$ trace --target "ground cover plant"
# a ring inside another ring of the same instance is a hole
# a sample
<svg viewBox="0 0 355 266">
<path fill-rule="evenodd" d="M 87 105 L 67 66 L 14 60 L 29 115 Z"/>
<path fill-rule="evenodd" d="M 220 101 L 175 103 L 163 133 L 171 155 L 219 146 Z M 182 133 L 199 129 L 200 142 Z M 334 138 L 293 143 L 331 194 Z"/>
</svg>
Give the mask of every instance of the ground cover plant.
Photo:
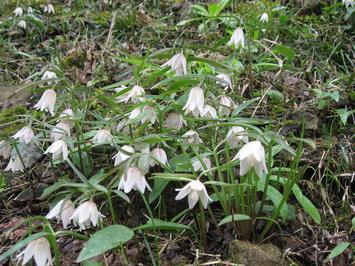
<svg viewBox="0 0 355 266">
<path fill-rule="evenodd" d="M 188 265 L 316 265 L 320 264 L 349 265 L 353 260 L 355 219 L 352 184 L 354 177 L 353 147 L 354 53 L 353 37 L 354 1 L 298 2 L 260 1 L 250 2 L 225 0 L 204 2 L 174 1 L 9 1 L 1 2 L 0 32 L 1 36 L 0 72 L 2 79 L 0 102 L 1 210 L 1 262 L 9 264 L 64 265 Z"/>
</svg>

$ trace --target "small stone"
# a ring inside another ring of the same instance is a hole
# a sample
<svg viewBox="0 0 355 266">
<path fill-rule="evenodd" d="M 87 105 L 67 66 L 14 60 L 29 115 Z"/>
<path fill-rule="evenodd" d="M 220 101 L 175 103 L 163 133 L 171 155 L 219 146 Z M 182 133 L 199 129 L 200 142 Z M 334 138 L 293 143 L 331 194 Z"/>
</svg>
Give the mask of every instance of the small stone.
<svg viewBox="0 0 355 266">
<path fill-rule="evenodd" d="M 249 265 L 275 266 L 282 266 L 287 265 L 282 258 L 282 254 L 278 247 L 271 244 L 263 244 L 261 245 L 253 244 L 247 241 L 234 240 L 229 243 L 229 256 L 232 262 L 235 262 L 240 264 Z"/>
</svg>

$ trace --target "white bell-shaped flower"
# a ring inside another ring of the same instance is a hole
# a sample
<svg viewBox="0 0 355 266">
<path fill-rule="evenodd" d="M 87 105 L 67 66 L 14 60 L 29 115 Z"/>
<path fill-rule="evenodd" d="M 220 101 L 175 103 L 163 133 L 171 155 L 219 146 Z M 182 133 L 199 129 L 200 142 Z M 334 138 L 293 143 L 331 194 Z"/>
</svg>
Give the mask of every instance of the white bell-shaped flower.
<svg viewBox="0 0 355 266">
<path fill-rule="evenodd" d="M 46 216 L 47 219 L 57 218 L 58 222 L 62 220 L 63 228 L 68 228 L 66 227 L 70 224 L 71 218 L 75 210 L 73 202 L 69 199 L 62 199 L 54 206 Z"/>
<path fill-rule="evenodd" d="M 138 107 L 134 109 L 130 112 L 128 119 L 130 121 L 135 119 L 140 116 L 142 112 L 142 108 L 140 107 Z"/>
<path fill-rule="evenodd" d="M 166 127 L 171 129 L 180 130 L 186 123 L 183 118 L 183 116 L 175 112 L 170 112 L 167 117 L 165 121 L 165 123 Z"/>
<path fill-rule="evenodd" d="M 260 141 L 253 141 L 244 145 L 234 158 L 233 160 L 238 159 L 240 160 L 240 175 L 242 176 L 246 174 L 252 167 L 260 178 L 263 172 L 267 173 L 268 172 L 266 167 L 265 156 L 265 150 L 263 146 Z"/>
<path fill-rule="evenodd" d="M 96 134 L 93 138 L 92 141 L 93 143 L 98 145 L 110 143 L 112 141 L 113 137 L 110 131 L 105 129 L 99 129 Z"/>
<path fill-rule="evenodd" d="M 70 137 L 70 126 L 65 122 L 60 122 L 55 125 L 55 126 L 51 131 L 50 136 L 53 141 L 58 141 L 56 140 L 64 139 L 66 135 L 69 135 Z"/>
<path fill-rule="evenodd" d="M 223 86 L 225 88 L 223 89 L 228 89 L 228 88 L 232 89 L 232 85 L 231 78 L 229 75 L 222 73 L 216 76 L 219 79 L 223 80 L 223 82 L 219 81 L 216 81 L 216 83 Z"/>
<path fill-rule="evenodd" d="M 245 40 L 244 33 L 242 28 L 238 27 L 233 33 L 230 40 L 227 44 L 229 46 L 230 46 L 234 45 L 235 49 L 242 48 L 246 47 L 245 46 Z"/>
<path fill-rule="evenodd" d="M 143 88 L 141 86 L 135 85 L 128 93 L 124 94 L 124 97 L 120 97 L 120 99 L 118 99 L 118 102 L 123 102 L 128 103 L 126 102 L 130 101 L 134 103 L 142 102 L 144 99 L 145 92 Z"/>
<path fill-rule="evenodd" d="M 67 144 L 62 140 L 58 140 L 56 141 L 50 145 L 44 153 L 45 154 L 51 153 L 53 157 L 53 160 L 56 160 L 62 157 L 64 161 L 68 159 L 68 155 L 69 153 Z"/>
<path fill-rule="evenodd" d="M 22 8 L 21 7 L 17 7 L 14 11 L 15 12 L 13 12 L 16 17 L 22 17 L 24 12 Z"/>
<path fill-rule="evenodd" d="M 192 165 L 194 169 L 194 171 L 198 172 L 211 170 L 211 162 L 209 158 L 207 157 L 203 157 L 202 160 L 206 167 L 206 169 L 203 165 L 199 159 L 197 158 L 194 159 Z"/>
<path fill-rule="evenodd" d="M 121 94 L 120 95 L 116 97 L 116 101 L 119 102 L 121 102 L 125 101 L 125 96 L 126 98 L 128 91 L 127 93 Z M 114 89 L 115 92 L 118 93 L 119 93 L 124 90 L 128 88 L 126 87 L 128 86 L 122 85 L 121 86 Z"/>
<path fill-rule="evenodd" d="M 343 5 L 347 8 L 349 8 L 355 6 L 355 1 L 353 0 L 342 0 Z"/>
<path fill-rule="evenodd" d="M 0 142 L 0 157 L 4 157 L 2 158 L 7 159 L 11 156 L 11 149 L 12 149 L 11 145 L 7 143 L 3 140 L 1 141 Z"/>
<path fill-rule="evenodd" d="M 34 12 L 33 8 L 30 6 L 27 8 L 27 11 L 28 15 L 33 16 Z"/>
<path fill-rule="evenodd" d="M 161 67 L 170 66 L 172 70 L 176 72 L 176 75 L 180 76 L 181 75 L 186 75 L 187 73 L 187 62 L 185 57 L 182 52 L 177 54 L 172 57 L 172 58 L 162 65 L 163 66 Z"/>
<path fill-rule="evenodd" d="M 54 108 L 56 101 L 56 92 L 52 89 L 47 89 L 43 94 L 40 99 L 38 103 L 33 107 L 42 111 L 47 111 L 52 115 L 50 116 L 54 116 Z"/>
<path fill-rule="evenodd" d="M 22 260 L 22 265 L 25 265 L 31 260 L 32 256 L 37 266 L 48 266 L 53 264 L 53 262 L 50 248 L 50 244 L 47 238 L 42 237 L 37 239 L 30 242 L 23 251 L 16 256 L 17 261 L 18 260 Z"/>
<path fill-rule="evenodd" d="M 121 151 L 120 151 L 111 159 L 114 159 L 114 166 L 116 166 L 130 158 L 131 154 L 135 153 L 135 151 L 133 147 L 128 145 L 123 145 L 121 149 L 128 153 L 125 153 Z"/>
<path fill-rule="evenodd" d="M 192 209 L 200 199 L 205 209 L 206 209 L 208 205 L 208 202 L 213 200 L 209 197 L 209 196 L 205 187 L 205 185 L 198 180 L 196 180 L 190 182 L 180 189 L 176 189 L 176 191 L 180 191 L 179 192 L 176 197 L 175 200 L 180 200 L 188 196 L 188 204 L 190 209 Z"/>
<path fill-rule="evenodd" d="M 150 163 L 150 166 L 154 167 L 157 163 L 157 160 L 160 164 L 165 165 L 166 165 L 168 161 L 166 153 L 163 148 L 156 148 L 151 151 L 151 155 L 152 159 Z"/>
<path fill-rule="evenodd" d="M 121 179 L 119 183 L 118 190 L 123 190 L 126 194 L 132 191 L 132 189 L 136 191 L 138 191 L 137 190 L 144 194 L 146 188 L 151 191 L 151 189 L 145 178 L 145 177 L 138 168 L 134 167 L 131 167 L 127 169 L 126 173 Z"/>
<path fill-rule="evenodd" d="M 45 71 L 41 79 L 42 80 L 50 80 L 47 82 L 49 85 L 52 84 L 52 79 L 57 79 L 57 76 L 55 72 L 49 71 Z M 53 82 L 58 82 L 57 80 Z"/>
<path fill-rule="evenodd" d="M 235 106 L 235 103 L 227 96 L 222 95 L 220 98 L 219 103 L 219 114 L 222 116 L 229 116 L 233 108 L 234 110 Z"/>
<path fill-rule="evenodd" d="M 199 136 L 197 132 L 193 130 L 189 130 L 189 131 L 185 133 L 182 137 L 185 144 L 199 144 L 203 143 Z"/>
<path fill-rule="evenodd" d="M 27 25 L 27 24 L 25 20 L 20 20 L 17 25 L 19 25 L 17 26 L 23 29 L 26 29 Z"/>
<path fill-rule="evenodd" d="M 26 126 L 21 129 L 15 134 L 11 137 L 14 139 L 18 139 L 21 142 L 28 144 L 32 141 L 34 137 L 34 133 L 32 129 L 30 127 Z"/>
<path fill-rule="evenodd" d="M 5 171 L 9 171 L 11 170 L 13 172 L 19 172 L 17 171 L 23 172 L 24 170 L 24 166 L 21 160 L 21 159 L 18 154 L 13 158 L 10 158 L 9 162 L 6 168 L 5 167 Z"/>
<path fill-rule="evenodd" d="M 228 132 L 226 137 L 229 144 L 232 148 L 235 148 L 241 140 L 242 141 L 245 143 L 248 143 L 249 141 L 248 136 L 246 131 L 243 127 L 237 126 L 233 126 Z"/>
<path fill-rule="evenodd" d="M 269 19 L 269 17 L 267 13 L 263 13 L 261 16 L 260 21 L 264 23 L 267 23 Z"/>
<path fill-rule="evenodd" d="M 149 123 L 154 124 L 156 122 L 157 118 L 157 113 L 153 107 L 147 105 L 143 107 L 142 112 L 144 115 L 141 119 L 141 123 L 144 124 L 146 122 L 151 122 Z"/>
<path fill-rule="evenodd" d="M 190 90 L 190 91 L 188 99 L 184 107 L 183 106 L 183 110 L 185 110 L 185 114 L 192 113 L 194 117 L 197 117 L 198 115 L 202 115 L 204 108 L 204 93 L 202 88 L 198 87 L 195 87 Z"/>
<path fill-rule="evenodd" d="M 74 111 L 70 108 L 68 108 L 63 111 L 62 112 L 59 117 L 60 120 L 63 121 L 72 120 L 74 117 Z"/>
<path fill-rule="evenodd" d="M 90 227 L 90 223 L 91 224 L 95 227 L 101 222 L 103 217 L 106 217 L 100 213 L 97 208 L 97 206 L 93 201 L 89 200 L 80 204 L 77 209 L 76 208 L 70 219 L 73 220 L 74 225 L 78 225 L 80 228 L 80 230 L 85 230 L 85 229 Z"/>
<path fill-rule="evenodd" d="M 201 115 L 202 117 L 207 118 L 214 118 L 214 119 L 218 118 L 217 113 L 215 108 L 209 105 L 205 105 L 205 106 Z"/>
<path fill-rule="evenodd" d="M 54 8 L 52 4 L 46 4 L 44 8 L 44 12 L 50 14 L 52 13 L 53 15 L 55 13 Z"/>
</svg>

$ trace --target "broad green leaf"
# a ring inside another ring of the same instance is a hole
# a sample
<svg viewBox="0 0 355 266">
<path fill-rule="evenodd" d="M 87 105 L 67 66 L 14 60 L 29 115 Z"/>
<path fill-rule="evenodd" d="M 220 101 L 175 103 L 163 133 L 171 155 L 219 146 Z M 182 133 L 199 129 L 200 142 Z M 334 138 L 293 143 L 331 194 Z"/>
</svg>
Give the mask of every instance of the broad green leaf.
<svg viewBox="0 0 355 266">
<path fill-rule="evenodd" d="M 340 255 L 341 254 L 349 247 L 350 243 L 348 242 L 343 242 L 339 244 L 333 249 L 332 249 L 331 253 L 328 255 L 327 260 L 327 261 L 332 259 Z"/>
<path fill-rule="evenodd" d="M 169 182 L 169 180 L 159 179 L 155 179 L 154 182 L 153 190 L 152 191 L 149 195 L 149 202 L 150 204 L 158 198 L 164 190 L 168 184 Z"/>
<path fill-rule="evenodd" d="M 126 194 L 119 190 L 113 190 L 114 193 L 121 198 L 127 202 L 130 203 L 130 199 L 129 198 Z"/>
<path fill-rule="evenodd" d="M 159 219 L 151 219 L 145 224 L 137 227 L 133 229 L 136 230 L 141 230 L 154 229 L 154 228 L 158 230 L 177 231 L 178 230 L 192 230 L 189 226 L 182 224 L 164 221 Z"/>
<path fill-rule="evenodd" d="M 209 14 L 205 7 L 204 7 L 200 5 L 193 5 L 192 4 L 191 9 L 195 14 L 202 16 L 207 17 L 209 16 Z"/>
<path fill-rule="evenodd" d="M 41 237 L 44 237 L 48 235 L 49 234 L 45 232 L 41 232 L 32 235 L 26 238 L 19 241 L 8 250 L 4 253 L 0 255 L 0 262 L 4 261 L 7 258 L 14 254 L 15 252 L 24 247 L 29 243 Z"/>
<path fill-rule="evenodd" d="M 310 215 L 313 220 L 318 224 L 322 223 L 321 222 L 321 218 L 319 213 L 317 209 L 309 199 L 305 196 L 303 194 L 301 190 L 297 184 L 295 184 L 292 189 L 293 192 L 296 198 L 306 212 L 306 213 Z"/>
<path fill-rule="evenodd" d="M 340 118 L 344 126 L 346 125 L 348 117 L 355 112 L 355 110 L 349 111 L 345 108 L 343 109 L 337 109 L 336 111 Z"/>
<path fill-rule="evenodd" d="M 68 184 L 69 180 L 68 181 L 67 176 L 60 178 L 57 182 L 50 186 L 44 189 L 44 190 L 40 198 L 42 200 L 46 198 L 51 194 L 54 192 L 67 184 Z"/>
<path fill-rule="evenodd" d="M 222 219 L 218 224 L 218 226 L 224 225 L 224 224 L 237 221 L 243 221 L 252 219 L 247 215 L 243 214 L 232 214 L 234 215 L 230 215 Z"/>
<path fill-rule="evenodd" d="M 89 259 L 99 255 L 107 251 L 117 247 L 123 244 L 134 237 L 134 232 L 126 226 L 115 224 L 117 225 L 112 225 L 104 228 L 97 232 L 92 235 L 81 251 L 77 260 L 78 263 Z"/>
</svg>

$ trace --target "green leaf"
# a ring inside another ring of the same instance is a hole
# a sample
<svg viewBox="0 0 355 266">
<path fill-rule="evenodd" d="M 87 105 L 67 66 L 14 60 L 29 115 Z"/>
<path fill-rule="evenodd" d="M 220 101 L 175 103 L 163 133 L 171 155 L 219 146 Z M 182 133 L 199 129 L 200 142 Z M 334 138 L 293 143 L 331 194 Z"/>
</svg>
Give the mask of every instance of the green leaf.
<svg viewBox="0 0 355 266">
<path fill-rule="evenodd" d="M 290 61 L 292 61 L 293 60 L 295 56 L 295 51 L 290 48 L 286 46 L 282 45 L 277 45 L 273 50 L 274 53 L 283 55 L 284 56 Z"/>
<path fill-rule="evenodd" d="M 238 114 L 250 105 L 255 102 L 259 100 L 260 98 L 261 97 L 257 97 L 246 101 L 239 105 L 237 107 L 233 112 L 232 114 L 232 118 L 236 117 Z"/>
<path fill-rule="evenodd" d="M 150 204 L 156 200 L 161 194 L 164 190 L 167 185 L 168 185 L 169 181 L 170 180 L 159 179 L 155 179 L 154 182 L 154 186 L 152 191 L 149 195 L 149 202 Z"/>
<path fill-rule="evenodd" d="M 348 242 L 343 242 L 339 244 L 331 251 L 332 252 L 328 255 L 327 260 L 327 261 L 332 259 L 336 257 L 342 253 L 349 247 L 350 243 Z"/>
<path fill-rule="evenodd" d="M 114 193 L 121 198 L 127 202 L 130 203 L 130 199 L 129 198 L 126 194 L 119 190 L 113 190 Z"/>
<path fill-rule="evenodd" d="M 195 14 L 202 16 L 207 17 L 209 16 L 209 14 L 205 7 L 204 7 L 200 5 L 193 5 L 192 4 L 191 9 Z"/>
<path fill-rule="evenodd" d="M 49 234 L 45 232 L 41 232 L 32 235 L 18 242 L 14 245 L 8 250 L 4 253 L 0 255 L 0 262 L 2 262 L 13 254 L 18 250 L 24 247 L 29 243 L 41 237 L 45 237 Z"/>
<path fill-rule="evenodd" d="M 346 125 L 348 117 L 355 112 L 355 110 L 349 111 L 345 108 L 343 109 L 337 109 L 336 111 L 340 118 L 344 126 Z"/>
<path fill-rule="evenodd" d="M 252 219 L 247 215 L 243 214 L 232 214 L 234 215 L 230 215 L 222 219 L 218 224 L 218 226 L 224 225 L 224 224 L 236 221 L 243 221 Z"/>
<path fill-rule="evenodd" d="M 158 219 L 151 219 L 145 224 L 134 228 L 134 230 L 146 230 L 153 229 L 171 231 L 188 230 L 192 230 L 189 226 L 177 223 L 169 222 Z"/>
<path fill-rule="evenodd" d="M 321 218 L 319 213 L 317 209 L 309 199 L 305 196 L 303 194 L 301 190 L 297 184 L 295 184 L 292 189 L 293 192 L 296 198 L 308 215 L 310 215 L 313 220 L 318 224 L 322 223 L 321 222 Z"/>
<path fill-rule="evenodd" d="M 117 247 L 123 244 L 134 237 L 134 232 L 126 226 L 115 224 L 117 225 L 112 225 L 104 228 L 97 232 L 92 235 L 88 241 L 84 246 L 79 255 L 76 262 L 78 263 L 89 259 L 99 255 L 107 251 Z"/>
</svg>

